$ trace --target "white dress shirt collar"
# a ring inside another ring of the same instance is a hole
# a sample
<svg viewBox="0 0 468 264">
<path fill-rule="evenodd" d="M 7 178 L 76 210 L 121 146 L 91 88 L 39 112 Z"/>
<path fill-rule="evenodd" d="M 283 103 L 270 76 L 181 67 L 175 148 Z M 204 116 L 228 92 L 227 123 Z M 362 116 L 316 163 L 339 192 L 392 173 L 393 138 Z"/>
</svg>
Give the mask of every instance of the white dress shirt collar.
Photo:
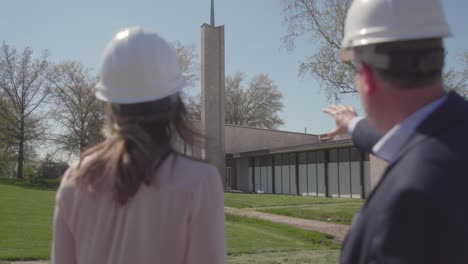
<svg viewBox="0 0 468 264">
<path fill-rule="evenodd" d="M 446 95 L 430 103 L 419 109 L 403 121 L 395 126 L 382 137 L 374 146 L 372 150 L 375 155 L 380 158 L 387 161 L 392 161 L 396 156 L 403 145 L 410 137 L 415 131 L 418 126 L 446 101 L 447 97 Z"/>
</svg>

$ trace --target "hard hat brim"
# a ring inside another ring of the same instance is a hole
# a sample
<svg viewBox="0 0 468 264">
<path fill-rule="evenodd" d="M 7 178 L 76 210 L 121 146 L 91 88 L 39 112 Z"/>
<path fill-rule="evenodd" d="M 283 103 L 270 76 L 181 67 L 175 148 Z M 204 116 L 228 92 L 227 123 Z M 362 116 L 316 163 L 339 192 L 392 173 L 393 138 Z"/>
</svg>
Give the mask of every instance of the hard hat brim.
<svg viewBox="0 0 468 264">
<path fill-rule="evenodd" d="M 183 78 L 181 78 L 173 88 L 164 93 L 160 93 L 156 96 L 148 97 L 150 96 L 133 97 L 130 99 L 125 99 L 122 97 L 113 97 L 105 93 L 108 89 L 99 82 L 96 86 L 98 91 L 95 94 L 96 98 L 102 101 L 110 103 L 122 104 L 126 104 L 143 103 L 158 100 L 167 97 L 171 96 L 181 91 L 186 85 L 186 80 Z"/>
</svg>

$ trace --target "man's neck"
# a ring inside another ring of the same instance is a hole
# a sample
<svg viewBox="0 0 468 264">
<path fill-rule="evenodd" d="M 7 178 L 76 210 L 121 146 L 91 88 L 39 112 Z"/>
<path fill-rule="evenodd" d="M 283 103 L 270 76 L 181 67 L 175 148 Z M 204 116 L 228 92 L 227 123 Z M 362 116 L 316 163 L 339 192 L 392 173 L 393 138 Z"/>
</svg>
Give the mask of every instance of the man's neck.
<svg viewBox="0 0 468 264">
<path fill-rule="evenodd" d="M 387 111 L 387 117 L 383 129 L 385 133 L 391 129 L 396 125 L 402 122 L 414 113 L 423 107 L 433 102 L 441 97 L 445 95 L 442 85 L 436 86 L 416 89 L 408 91 L 401 91 L 401 90 L 393 92 L 390 97 L 393 102 L 392 106 L 392 110 Z"/>
</svg>

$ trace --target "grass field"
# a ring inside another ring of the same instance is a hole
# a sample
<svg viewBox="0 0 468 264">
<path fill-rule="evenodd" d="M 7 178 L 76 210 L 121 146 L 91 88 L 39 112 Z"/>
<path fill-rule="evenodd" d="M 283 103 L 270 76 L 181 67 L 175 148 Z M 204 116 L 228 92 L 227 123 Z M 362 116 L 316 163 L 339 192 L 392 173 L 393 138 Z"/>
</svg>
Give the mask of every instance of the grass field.
<svg viewBox="0 0 468 264">
<path fill-rule="evenodd" d="M 339 245 L 331 241 L 327 235 L 319 233 L 310 232 L 287 226 L 259 220 L 235 216 L 226 215 L 226 227 L 230 263 L 255 263 L 262 264 L 285 263 L 321 263 L 325 264 L 337 262 Z M 40 186 L 32 185 L 25 181 L 6 182 L 0 179 L 0 260 L 25 260 L 48 259 L 50 250 L 52 217 L 55 193 L 55 186 Z"/>
<path fill-rule="evenodd" d="M 330 240 L 330 237 L 321 233 L 306 231 L 292 227 L 261 220 L 230 215 L 226 215 L 226 228 L 228 241 L 229 263 L 316 263 L 337 263 L 339 244 Z"/>
<path fill-rule="evenodd" d="M 247 254 L 235 256 L 229 256 L 229 264 L 311 264 L 309 263 L 318 264 L 335 264 L 339 262 L 339 250 L 310 250 L 308 251 L 282 252 L 265 253 L 253 254 Z"/>
<path fill-rule="evenodd" d="M 225 193 L 225 205 L 229 207 L 240 208 L 252 208 L 258 211 L 294 217 L 329 222 L 344 224 L 350 224 L 354 216 L 362 206 L 363 201 L 359 199 L 327 198 L 323 197 L 303 196 L 280 195 L 260 194 L 230 193 Z"/>
<path fill-rule="evenodd" d="M 53 210 L 55 195 L 55 191 L 42 187 L 36 187 L 29 185 L 27 181 L 8 181 L 2 180 L 0 183 L 0 260 L 11 259 L 47 259 L 49 256 Z"/>
<path fill-rule="evenodd" d="M 226 217 L 226 226 L 229 249 L 229 254 L 246 254 L 268 252 L 295 251 L 300 250 L 329 249 L 338 249 L 339 245 L 331 240 L 330 236 L 321 233 L 305 231 L 300 229 L 280 224 L 272 223 L 268 221 L 236 216 L 227 214 Z"/>
</svg>

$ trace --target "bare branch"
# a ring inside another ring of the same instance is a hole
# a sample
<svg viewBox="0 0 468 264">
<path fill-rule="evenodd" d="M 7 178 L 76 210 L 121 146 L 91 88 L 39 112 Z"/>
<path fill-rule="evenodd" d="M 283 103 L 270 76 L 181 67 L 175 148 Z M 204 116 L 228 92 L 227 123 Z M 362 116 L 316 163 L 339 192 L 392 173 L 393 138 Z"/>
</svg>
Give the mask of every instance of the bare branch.
<svg viewBox="0 0 468 264">
<path fill-rule="evenodd" d="M 225 86 L 226 90 L 225 119 L 226 123 L 246 126 L 266 128 L 276 128 L 284 123 L 279 114 L 284 107 L 282 101 L 283 97 L 274 82 L 265 74 L 260 74 L 253 77 L 247 88 L 242 86 L 245 77 L 244 73 L 239 72 L 231 76 L 226 76 L 226 82 Z M 192 117 L 200 118 L 201 114 L 200 95 L 193 98 L 189 98 L 188 107 Z"/>
<path fill-rule="evenodd" d="M 188 86 L 193 87 L 197 85 L 199 81 L 200 77 L 200 66 L 198 60 L 199 60 L 199 56 L 196 50 L 195 45 L 184 45 L 179 41 L 173 41 L 171 44 L 175 52 L 183 75 L 186 80 Z"/>
<path fill-rule="evenodd" d="M 87 69 L 83 67 L 81 63 L 76 61 L 67 61 L 53 66 L 49 76 L 52 94 L 57 107 L 52 113 L 55 120 L 63 126 L 64 132 L 54 137 L 55 142 L 60 145 L 62 150 L 74 154 L 80 154 L 87 147 L 91 144 L 97 143 L 101 138 L 92 138 L 92 135 L 98 135 L 103 121 L 103 104 L 94 97 L 95 87 L 97 78 L 91 75 Z M 96 122 L 100 125 L 95 126 Z"/>
<path fill-rule="evenodd" d="M 18 55 L 15 48 L 3 43 L 0 50 L 0 89 L 3 101 L 6 96 L 8 103 L 4 102 L 0 102 L 0 108 L 2 111 L 0 123 L 4 124 L 10 128 L 9 141 L 17 144 L 17 162 L 18 164 L 17 177 L 22 179 L 23 173 L 23 161 L 27 158 L 26 153 L 33 153 L 30 147 L 31 142 L 40 139 L 44 133 L 43 117 L 34 114 L 39 107 L 43 104 L 48 92 L 44 82 L 48 67 L 47 58 L 47 53 L 43 53 L 42 57 L 33 58 L 33 51 L 29 48 L 25 48 L 21 54 Z"/>
<path fill-rule="evenodd" d="M 328 95 L 328 99 L 339 100 L 341 94 L 348 93 L 352 93 L 357 91 L 354 85 L 354 74 L 356 70 L 352 64 L 342 61 L 338 56 L 340 47 L 340 43 L 344 35 L 344 25 L 347 11 L 352 1 L 350 0 L 281 0 L 283 9 L 284 21 L 288 28 L 286 35 L 282 39 L 284 44 L 289 51 L 294 51 L 295 44 L 302 37 L 306 37 L 310 42 L 312 47 L 317 47 L 316 51 L 310 56 L 300 63 L 299 72 L 299 76 L 304 77 L 307 73 L 320 80 L 321 88 L 325 90 Z"/>
</svg>

